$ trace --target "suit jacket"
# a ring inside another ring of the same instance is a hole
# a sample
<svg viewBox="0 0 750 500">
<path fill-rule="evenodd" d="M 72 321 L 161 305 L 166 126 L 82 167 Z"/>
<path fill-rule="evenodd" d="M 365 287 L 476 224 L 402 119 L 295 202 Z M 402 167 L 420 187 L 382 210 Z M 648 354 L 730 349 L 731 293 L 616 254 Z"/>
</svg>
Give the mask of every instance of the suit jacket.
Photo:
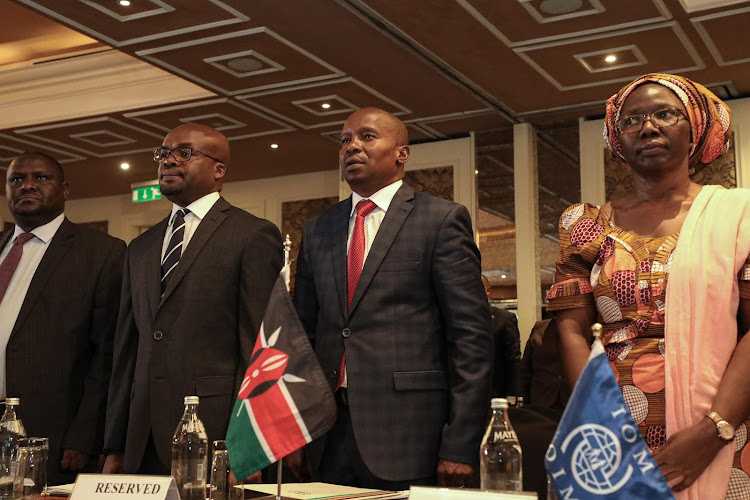
<svg viewBox="0 0 750 500">
<path fill-rule="evenodd" d="M 489 399 L 492 351 L 489 333 L 489 309 L 480 274 L 480 256 L 472 237 L 470 217 L 464 206 L 419 193 L 404 184 L 393 198 L 366 259 L 352 303 L 347 311 L 346 264 L 348 224 L 352 197 L 324 212 L 306 225 L 298 259 L 295 292 L 295 306 L 333 388 L 336 382 L 342 354 L 346 348 L 349 406 L 357 446 L 369 470 L 382 479 L 396 481 L 435 476 L 438 457 L 476 465 Z"/>
<path fill-rule="evenodd" d="M 516 315 L 509 311 L 491 305 L 492 318 L 491 329 L 494 345 L 494 355 L 492 397 L 502 397 L 519 394 L 518 387 L 520 376 L 521 353 L 520 348 L 520 336 Z"/>
<path fill-rule="evenodd" d="M 559 345 L 559 336 L 555 319 L 538 320 L 533 327 L 524 351 L 521 366 L 521 392 L 526 403 L 557 410 L 561 413 L 564 409 L 571 394 L 570 387 L 564 375 Z"/>
<path fill-rule="evenodd" d="M 66 218 L 52 239 L 32 279 L 6 348 L 7 395 L 20 397 L 19 415 L 29 435 L 49 437 L 48 484 L 72 483 L 76 474 L 60 472 L 60 466 L 63 448 L 98 456 L 102 450 L 107 392 L 110 377 L 113 339 L 118 312 L 125 244 L 122 240 L 71 222 Z M 0 248 L 4 247 L 13 233 L 11 229 L 0 236 Z"/>
<path fill-rule="evenodd" d="M 271 290 L 281 268 L 283 250 L 279 230 L 271 223 L 230 205 L 221 197 L 202 220 L 185 249 L 162 298 L 160 294 L 160 258 L 168 217 L 131 242 L 126 256 L 122 298 L 115 341 L 113 375 L 109 391 L 104 449 L 124 452 L 124 472 L 135 472 L 140 467 L 150 432 L 162 464 L 168 469 L 171 461 L 171 440 L 184 408 L 183 399 L 187 394 L 200 396 L 199 415 L 205 426 L 209 441 L 224 439 L 231 410 L 247 366 Z"/>
</svg>

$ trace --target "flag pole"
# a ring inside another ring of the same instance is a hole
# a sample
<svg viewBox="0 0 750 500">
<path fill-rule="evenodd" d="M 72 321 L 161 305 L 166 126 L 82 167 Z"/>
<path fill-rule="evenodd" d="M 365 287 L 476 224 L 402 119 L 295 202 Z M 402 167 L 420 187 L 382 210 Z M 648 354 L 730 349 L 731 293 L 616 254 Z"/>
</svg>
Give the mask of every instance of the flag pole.
<svg viewBox="0 0 750 500">
<path fill-rule="evenodd" d="M 282 467 L 283 457 L 278 460 L 277 467 L 277 491 L 276 500 L 281 500 L 282 498 L 281 494 L 282 474 Z"/>
<path fill-rule="evenodd" d="M 281 492 L 282 478 L 283 460 L 282 456 L 277 463 L 277 489 L 276 500 L 282 500 Z M 284 255 L 284 265 L 285 267 L 290 265 L 290 251 L 292 244 L 289 233 L 288 235 L 287 233 L 283 243 Z M 289 287 L 288 276 L 287 277 L 287 292 Z"/>
</svg>

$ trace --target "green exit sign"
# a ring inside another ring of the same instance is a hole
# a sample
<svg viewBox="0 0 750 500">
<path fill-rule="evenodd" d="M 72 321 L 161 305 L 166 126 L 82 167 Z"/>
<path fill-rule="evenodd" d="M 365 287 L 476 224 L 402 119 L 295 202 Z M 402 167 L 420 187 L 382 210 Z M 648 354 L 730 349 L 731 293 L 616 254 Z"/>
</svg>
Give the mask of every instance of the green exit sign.
<svg viewBox="0 0 750 500">
<path fill-rule="evenodd" d="M 153 186 L 153 184 L 149 185 L 137 187 L 132 187 L 132 203 L 136 203 L 160 200 L 162 197 L 158 184 Z"/>
</svg>

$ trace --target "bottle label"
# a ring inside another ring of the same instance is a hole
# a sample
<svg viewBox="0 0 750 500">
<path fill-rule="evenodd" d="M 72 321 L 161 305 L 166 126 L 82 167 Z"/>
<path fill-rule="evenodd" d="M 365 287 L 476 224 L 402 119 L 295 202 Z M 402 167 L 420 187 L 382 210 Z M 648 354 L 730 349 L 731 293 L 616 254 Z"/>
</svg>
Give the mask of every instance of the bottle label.
<svg viewBox="0 0 750 500">
<path fill-rule="evenodd" d="M 202 463 L 198 463 L 196 469 L 197 482 L 198 481 L 203 481 L 205 476 L 204 475 L 204 464 Z"/>
<path fill-rule="evenodd" d="M 504 430 L 500 431 L 495 431 L 493 435 L 494 441 L 504 441 L 509 440 L 514 441 L 518 441 L 517 435 L 516 435 L 515 431 L 511 430 Z"/>
</svg>

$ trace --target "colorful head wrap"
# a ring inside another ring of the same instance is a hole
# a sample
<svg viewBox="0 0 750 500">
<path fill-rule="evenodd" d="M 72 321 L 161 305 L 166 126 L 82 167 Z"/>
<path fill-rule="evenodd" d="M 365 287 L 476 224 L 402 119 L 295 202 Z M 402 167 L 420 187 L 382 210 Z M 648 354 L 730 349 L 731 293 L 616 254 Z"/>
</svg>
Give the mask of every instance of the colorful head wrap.
<svg viewBox="0 0 750 500">
<path fill-rule="evenodd" d="M 689 162 L 691 175 L 719 157 L 727 151 L 731 134 L 731 112 L 724 102 L 702 85 L 680 76 L 667 74 L 652 73 L 640 77 L 624 87 L 619 92 L 608 99 L 606 103 L 606 112 L 604 128 L 604 137 L 608 147 L 613 156 L 622 160 L 625 164 L 617 126 L 623 104 L 633 90 L 646 83 L 656 83 L 666 87 L 675 93 L 684 105 L 692 131 L 692 145 Z"/>
</svg>

